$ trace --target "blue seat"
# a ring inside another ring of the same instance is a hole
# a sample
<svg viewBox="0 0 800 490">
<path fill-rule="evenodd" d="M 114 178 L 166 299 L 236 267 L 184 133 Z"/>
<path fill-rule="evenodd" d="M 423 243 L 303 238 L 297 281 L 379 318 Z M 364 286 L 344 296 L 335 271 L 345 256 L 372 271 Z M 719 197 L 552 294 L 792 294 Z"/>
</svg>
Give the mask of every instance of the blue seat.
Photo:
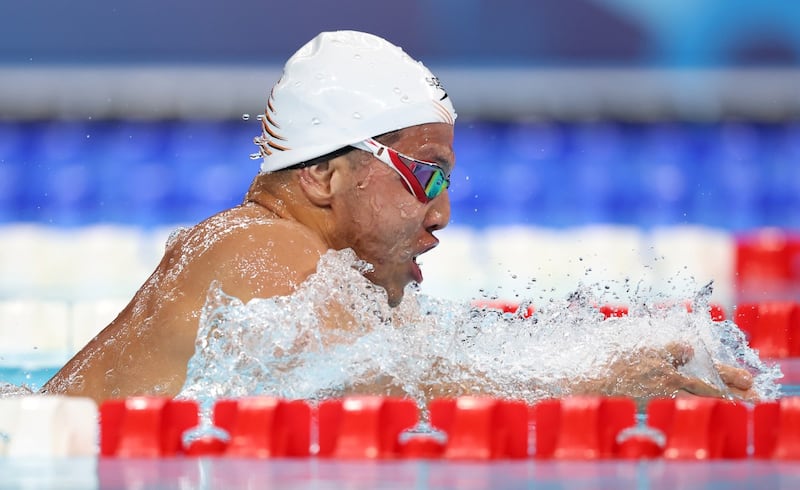
<svg viewBox="0 0 800 490">
<path fill-rule="evenodd" d="M 251 140 L 258 134 L 259 126 L 252 121 L 245 122 L 179 121 L 175 123 L 169 130 L 166 156 L 173 175 L 173 184 L 163 204 L 164 219 L 174 222 L 195 222 L 221 210 L 241 203 L 252 180 L 260 169 L 260 161 L 250 159 L 250 154 L 258 150 Z"/>
<path fill-rule="evenodd" d="M 481 122 L 459 120 L 454 145 L 458 159 L 450 192 L 453 223 L 475 226 L 510 224 L 562 227 L 604 222 L 643 226 L 696 223 L 734 230 L 766 225 L 800 228 L 800 125 L 741 123 L 700 123 L 642 124 L 605 122 L 589 123 Z M 0 122 L 0 221 L 28 220 L 67 225 L 106 221 L 146 225 L 196 221 L 241 201 L 261 162 L 248 157 L 258 149 L 251 141 L 260 131 L 256 118 L 246 121 L 169 121 L 147 122 L 104 121 Z"/>
<path fill-rule="evenodd" d="M 732 125 L 727 124 L 714 126 L 708 135 L 707 144 L 702 159 L 698 159 L 698 184 L 694 204 L 697 213 L 707 225 L 733 230 L 742 230 L 760 226 L 762 220 L 760 203 L 764 188 L 763 163 L 761 159 L 762 143 L 758 128 L 751 124 L 739 124 Z"/>
<path fill-rule="evenodd" d="M 759 203 L 761 208 L 763 223 L 767 226 L 772 226 L 796 229 L 800 229 L 800 177 L 800 125 L 784 127 L 775 127 L 763 138 L 767 140 L 759 157 L 759 161 L 763 178 L 762 190 Z"/>
<path fill-rule="evenodd" d="M 26 128 L 30 143 L 30 147 L 25 160 L 24 175 L 27 184 L 22 202 L 26 219 L 44 223 L 70 226 L 95 221 L 96 217 L 86 208 L 93 205 L 96 186 L 94 180 L 94 170 L 91 165 L 91 156 L 95 147 L 103 142 L 102 138 L 92 140 L 92 125 L 81 121 L 49 122 L 32 124 Z"/>
<path fill-rule="evenodd" d="M 0 223 L 20 220 L 22 211 L 24 194 L 27 183 L 24 174 L 24 167 L 28 148 L 26 134 L 26 125 L 12 122 L 0 122 Z"/>
<path fill-rule="evenodd" d="M 636 181 L 630 184 L 635 187 L 639 202 L 631 224 L 646 227 L 687 223 L 693 207 L 692 194 L 696 181 L 696 155 L 693 149 L 694 144 L 692 126 L 688 124 L 661 123 L 644 125 L 641 132 L 637 132 L 631 146 L 633 147 L 631 158 L 636 168 Z"/>
</svg>

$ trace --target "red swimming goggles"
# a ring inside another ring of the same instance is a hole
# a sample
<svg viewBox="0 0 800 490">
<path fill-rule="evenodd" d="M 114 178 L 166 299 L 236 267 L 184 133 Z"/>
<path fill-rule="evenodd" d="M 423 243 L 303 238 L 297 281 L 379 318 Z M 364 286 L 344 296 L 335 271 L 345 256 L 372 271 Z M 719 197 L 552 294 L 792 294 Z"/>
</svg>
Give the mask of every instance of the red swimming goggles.
<svg viewBox="0 0 800 490">
<path fill-rule="evenodd" d="M 351 145 L 355 148 L 369 152 L 382 162 L 388 165 L 400 174 L 407 189 L 422 203 L 426 203 L 435 198 L 450 186 L 450 181 L 443 168 L 435 163 L 415 159 L 400 153 L 393 149 L 386 146 L 371 138 L 369 138 L 361 142 Z"/>
</svg>

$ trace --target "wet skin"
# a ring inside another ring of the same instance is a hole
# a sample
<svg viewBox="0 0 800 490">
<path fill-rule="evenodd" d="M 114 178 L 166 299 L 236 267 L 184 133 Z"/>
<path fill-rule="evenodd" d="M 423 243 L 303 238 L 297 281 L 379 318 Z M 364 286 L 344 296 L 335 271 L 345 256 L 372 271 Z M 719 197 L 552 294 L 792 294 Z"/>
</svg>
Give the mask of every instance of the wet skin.
<svg viewBox="0 0 800 490">
<path fill-rule="evenodd" d="M 91 397 L 99 402 L 109 398 L 146 394 L 173 396 L 179 392 L 185 380 L 187 364 L 194 351 L 199 319 L 209 285 L 216 280 L 224 292 L 244 300 L 290 294 L 314 271 L 320 256 L 330 249 L 352 248 L 358 256 L 374 265 L 367 278 L 386 289 L 389 304 L 398 305 L 408 282 L 422 279 L 415 258 L 439 243 L 432 233 L 446 226 L 451 213 L 447 191 L 424 205 L 408 192 L 396 172 L 367 153 L 356 150 L 317 166 L 257 177 L 243 205 L 224 211 L 177 235 L 168 245 L 160 264 L 118 317 L 80 351 L 45 385 L 42 392 Z M 436 123 L 408 128 L 393 134 L 388 144 L 414 158 L 439 162 L 449 173 L 454 165 L 452 125 Z"/>
</svg>

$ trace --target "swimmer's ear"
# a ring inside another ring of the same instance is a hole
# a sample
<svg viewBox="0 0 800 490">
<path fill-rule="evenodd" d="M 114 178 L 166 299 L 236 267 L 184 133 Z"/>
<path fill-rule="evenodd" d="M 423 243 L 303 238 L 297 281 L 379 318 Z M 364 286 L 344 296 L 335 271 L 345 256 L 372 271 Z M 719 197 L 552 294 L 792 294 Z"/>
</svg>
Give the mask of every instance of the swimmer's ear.
<svg viewBox="0 0 800 490">
<path fill-rule="evenodd" d="M 303 191 L 311 202 L 318 206 L 329 206 L 332 199 L 338 192 L 348 189 L 348 180 L 352 178 L 353 166 L 359 162 L 350 155 L 358 152 L 351 152 L 336 156 L 327 161 L 301 169 L 299 181 Z"/>
<path fill-rule="evenodd" d="M 312 166 L 301 169 L 299 173 L 299 184 L 304 193 L 311 202 L 318 206 L 325 206 L 329 205 L 332 192 L 332 187 L 331 183 L 333 176 L 335 167 L 328 162 L 324 162 Z"/>
</svg>

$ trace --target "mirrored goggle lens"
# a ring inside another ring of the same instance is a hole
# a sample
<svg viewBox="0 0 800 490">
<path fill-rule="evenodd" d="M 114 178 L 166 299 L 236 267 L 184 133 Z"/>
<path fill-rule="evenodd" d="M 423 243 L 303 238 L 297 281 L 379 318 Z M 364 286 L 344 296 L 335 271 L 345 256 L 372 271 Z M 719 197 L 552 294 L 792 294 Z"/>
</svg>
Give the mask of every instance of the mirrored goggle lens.
<svg viewBox="0 0 800 490">
<path fill-rule="evenodd" d="M 425 186 L 425 192 L 429 199 L 432 199 L 440 194 L 445 189 L 449 186 L 449 180 L 444 175 L 443 171 L 439 169 L 435 169 L 433 173 Z M 421 183 L 425 181 L 421 179 Z"/>
<path fill-rule="evenodd" d="M 439 195 L 445 189 L 449 187 L 449 182 L 442 169 L 434 165 L 428 164 L 424 162 L 409 159 L 400 155 L 403 161 L 418 181 L 423 189 L 428 199 L 432 199 Z"/>
</svg>

